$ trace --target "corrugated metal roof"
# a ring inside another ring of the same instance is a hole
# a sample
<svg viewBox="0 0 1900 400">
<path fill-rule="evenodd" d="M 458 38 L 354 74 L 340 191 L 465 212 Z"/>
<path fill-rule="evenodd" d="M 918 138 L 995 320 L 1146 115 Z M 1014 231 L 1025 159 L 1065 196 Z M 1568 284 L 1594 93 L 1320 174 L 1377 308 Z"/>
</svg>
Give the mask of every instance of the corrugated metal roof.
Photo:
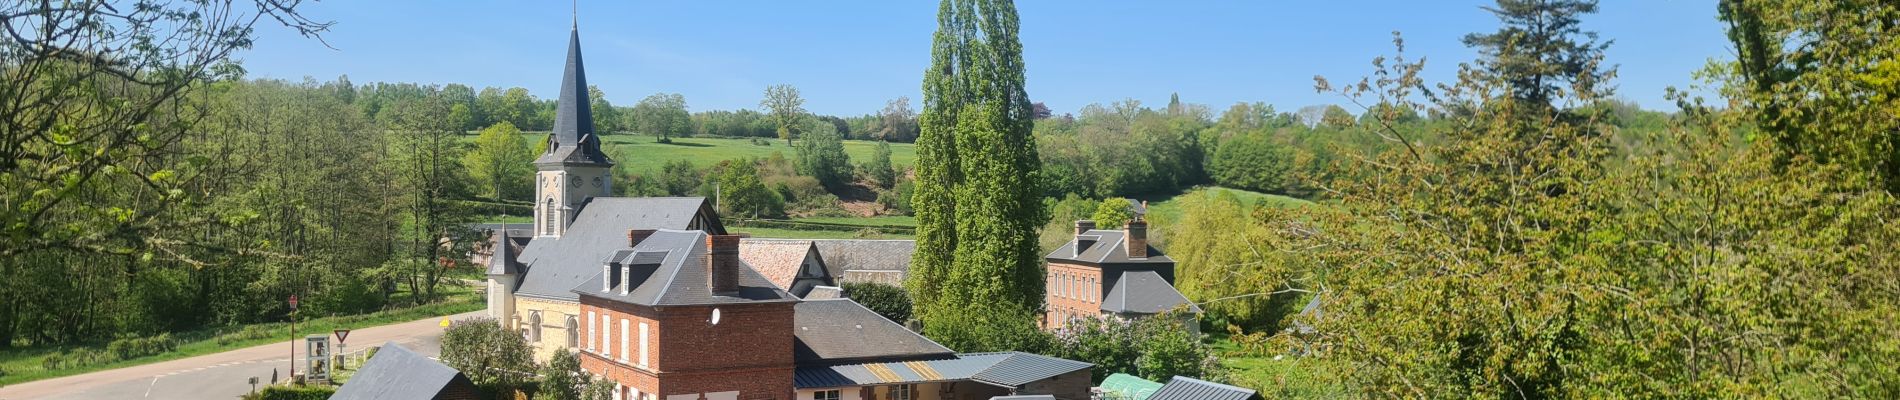
<svg viewBox="0 0 1900 400">
<path fill-rule="evenodd" d="M 1093 364 L 1021 352 L 962 353 L 953 359 L 871 363 L 829 366 L 800 366 L 795 373 L 795 387 L 802 388 L 842 387 L 956 381 L 968 380 L 1008 387 L 1017 387 L 1033 382 L 1092 367 Z"/>
<path fill-rule="evenodd" d="M 1180 376 L 1176 376 L 1146 400 L 1240 400 L 1259 399 L 1260 397 L 1256 391 L 1249 389 Z"/>
</svg>

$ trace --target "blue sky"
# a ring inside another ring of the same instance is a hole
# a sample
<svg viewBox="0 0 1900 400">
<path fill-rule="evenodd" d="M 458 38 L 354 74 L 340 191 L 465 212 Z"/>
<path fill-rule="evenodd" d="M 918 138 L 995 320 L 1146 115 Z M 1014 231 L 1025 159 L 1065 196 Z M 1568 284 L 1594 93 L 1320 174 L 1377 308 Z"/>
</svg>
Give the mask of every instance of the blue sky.
<svg viewBox="0 0 1900 400">
<path fill-rule="evenodd" d="M 1487 1 L 1100 1 L 1030 0 L 1019 2 L 1030 97 L 1063 114 L 1089 104 L 1134 99 L 1158 107 L 1177 91 L 1185 102 L 1209 104 L 1219 111 L 1238 101 L 1264 101 L 1288 112 L 1306 105 L 1342 102 L 1334 95 L 1313 93 L 1312 76 L 1322 75 L 1339 82 L 1368 74 L 1372 57 L 1391 54 L 1390 32 L 1403 32 L 1409 57 L 1428 56 L 1427 76 L 1436 82 L 1451 79 L 1458 63 L 1471 60 L 1475 53 L 1458 42 L 1465 33 L 1496 30 L 1496 19 L 1478 7 Z M 579 23 L 590 83 L 602 88 L 614 104 L 629 106 L 653 92 L 681 92 L 693 110 L 755 108 L 765 86 L 787 82 L 800 88 L 811 112 L 851 116 L 874 112 L 894 97 L 909 96 L 918 107 L 921 74 L 928 61 L 937 1 L 597 1 L 580 1 Z M 308 16 L 338 22 L 324 38 L 335 50 L 276 26 L 262 27 L 254 49 L 238 54 L 252 77 L 328 80 L 346 74 L 356 83 L 387 81 L 527 88 L 539 97 L 552 97 L 558 85 L 571 15 L 568 1 L 415 1 L 329 0 L 306 5 Z M 1619 66 L 1619 95 L 1653 109 L 1665 108 L 1664 87 L 1695 84 L 1690 75 L 1712 58 L 1732 58 L 1712 0 L 1673 1 L 1606 0 L 1583 26 L 1615 41 L 1606 57 Z"/>
</svg>

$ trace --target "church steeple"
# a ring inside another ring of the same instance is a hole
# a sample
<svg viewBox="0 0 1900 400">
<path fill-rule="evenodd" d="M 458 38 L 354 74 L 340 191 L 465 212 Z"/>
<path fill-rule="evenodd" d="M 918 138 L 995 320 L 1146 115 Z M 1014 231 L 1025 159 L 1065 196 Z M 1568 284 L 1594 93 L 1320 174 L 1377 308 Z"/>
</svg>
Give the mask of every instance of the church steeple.
<svg viewBox="0 0 1900 400">
<path fill-rule="evenodd" d="M 562 83 L 559 89 L 557 111 L 547 152 L 535 163 L 596 164 L 612 165 L 612 161 L 600 150 L 599 141 L 593 128 L 589 87 L 586 80 L 577 26 L 571 33 Z"/>
<path fill-rule="evenodd" d="M 535 230 L 537 236 L 560 237 L 591 198 L 613 194 L 610 171 L 614 163 L 600 148 L 600 140 L 593 128 L 593 118 L 590 107 L 589 88 L 586 81 L 577 28 L 571 32 L 563 80 L 559 89 L 557 112 L 546 152 L 534 161 L 537 170 Z"/>
</svg>

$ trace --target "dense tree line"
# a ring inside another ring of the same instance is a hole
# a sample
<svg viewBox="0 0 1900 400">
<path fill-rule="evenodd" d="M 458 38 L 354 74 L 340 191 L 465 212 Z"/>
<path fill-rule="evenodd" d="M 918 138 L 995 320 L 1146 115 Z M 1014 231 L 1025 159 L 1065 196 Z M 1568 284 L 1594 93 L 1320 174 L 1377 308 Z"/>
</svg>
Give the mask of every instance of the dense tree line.
<svg viewBox="0 0 1900 400">
<path fill-rule="evenodd" d="M 1892 99 L 1866 100 L 1885 89 L 1877 71 L 1851 58 L 1809 56 L 1817 53 L 1892 54 L 1893 19 L 1900 11 L 1890 5 L 1728 0 L 1720 5 L 1740 58 L 1712 63 L 1710 70 L 1734 106 L 1715 107 L 1681 93 L 1671 94 L 1681 110 L 1671 115 L 1636 112 L 1625 102 L 1610 100 L 1614 72 L 1602 58 L 1605 44 L 1579 26 L 1595 2 L 1503 0 L 1490 9 L 1504 26 L 1466 39 L 1483 57 L 1460 68 L 1459 81 L 1435 85 L 1418 78 L 1424 63 L 1401 56 L 1378 59 L 1374 80 L 1337 87 L 1322 78 L 1316 86 L 1364 105 L 1367 115 L 1339 128 L 1388 143 L 1377 151 L 1340 153 L 1364 161 L 1337 164 L 1344 177 L 1324 181 L 1332 199 L 1320 206 L 1293 209 L 1253 206 L 1222 198 L 1194 199 L 1169 237 L 1171 254 L 1181 262 L 1179 283 L 1218 318 L 1270 336 L 1295 322 L 1312 325 L 1313 332 L 1272 336 L 1283 347 L 1314 349 L 1320 375 L 1347 391 L 1373 397 L 1779 397 L 1890 398 L 1900 391 L 1893 368 L 1900 294 L 1893 223 L 1896 206 L 1882 149 L 1892 130 Z M 1317 295 L 1324 313 L 1292 315 L 1292 305 Z"/>
<path fill-rule="evenodd" d="M 463 156 L 455 88 L 396 85 L 353 86 L 345 80 L 323 83 L 243 80 L 229 62 L 230 52 L 248 45 L 255 17 L 281 22 L 310 35 L 329 26 L 300 17 L 291 3 L 153 3 L 106 13 L 107 3 L 87 2 L 57 7 L 38 3 L 8 6 L 4 25 L 40 36 L 9 36 L 0 46 L 7 55 L 0 92 L 34 98 L 8 103 L 0 133 L 7 138 L 0 174 L 4 203 L 0 270 L 12 278 L 0 283 L 0 347 L 88 342 L 288 318 L 287 296 L 303 296 L 302 313 L 320 315 L 374 311 L 396 302 L 431 302 L 460 249 L 443 247 L 437 239 L 458 236 L 468 213 L 460 201 L 473 195 Z M 171 35 L 192 39 L 151 46 L 147 40 Z M 121 22 L 163 20 L 170 28 Z M 40 46 L 34 43 L 69 43 L 70 48 Z M 129 62 L 95 62 L 90 56 Z"/>
</svg>

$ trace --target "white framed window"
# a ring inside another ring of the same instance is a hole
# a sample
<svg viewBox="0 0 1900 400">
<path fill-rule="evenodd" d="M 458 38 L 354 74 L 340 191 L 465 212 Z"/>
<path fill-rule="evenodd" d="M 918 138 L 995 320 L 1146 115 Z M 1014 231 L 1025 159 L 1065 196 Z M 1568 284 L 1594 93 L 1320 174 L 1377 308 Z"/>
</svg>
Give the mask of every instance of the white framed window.
<svg viewBox="0 0 1900 400">
<path fill-rule="evenodd" d="M 642 368 L 647 368 L 649 356 L 648 350 L 649 332 L 649 324 L 645 322 L 639 323 L 638 340 L 638 359 L 635 364 Z"/>
<path fill-rule="evenodd" d="M 893 385 L 888 388 L 888 394 L 887 398 L 890 400 L 912 400 L 911 391 L 913 386 L 909 384 L 901 384 L 899 385 Z"/>
<path fill-rule="evenodd" d="M 619 349 L 618 358 L 621 362 L 625 363 L 628 359 L 630 335 L 629 323 L 628 319 L 624 318 L 620 320 L 621 345 Z"/>
<path fill-rule="evenodd" d="M 600 314 L 600 347 L 596 349 L 598 354 L 605 355 L 610 354 L 611 343 L 609 334 L 611 330 L 610 317 L 605 313 Z"/>
<path fill-rule="evenodd" d="M 586 312 L 587 324 L 587 334 L 588 340 L 584 349 L 590 351 L 597 349 L 597 337 L 595 334 L 599 329 L 595 323 L 595 312 L 590 310 Z"/>
<path fill-rule="evenodd" d="M 834 390 L 823 390 L 814 392 L 811 400 L 842 400 L 842 390 L 832 389 Z"/>
</svg>

